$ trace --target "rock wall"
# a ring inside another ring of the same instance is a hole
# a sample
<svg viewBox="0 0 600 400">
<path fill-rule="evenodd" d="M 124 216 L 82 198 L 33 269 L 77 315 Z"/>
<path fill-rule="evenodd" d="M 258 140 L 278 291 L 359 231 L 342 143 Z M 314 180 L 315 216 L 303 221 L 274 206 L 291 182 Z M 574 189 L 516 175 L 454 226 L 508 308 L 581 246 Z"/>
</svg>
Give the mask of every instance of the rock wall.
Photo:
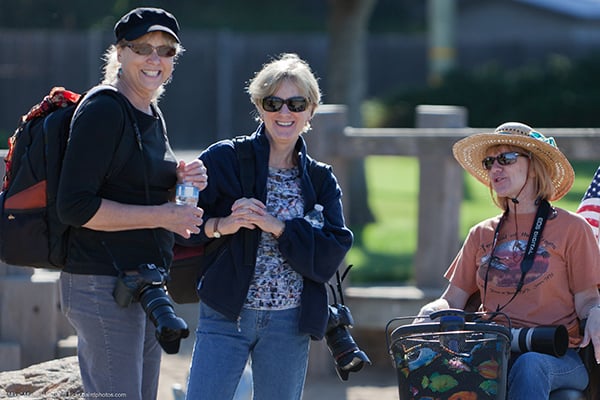
<svg viewBox="0 0 600 400">
<path fill-rule="evenodd" d="M 22 370 L 0 372 L 0 399 L 13 398 L 17 399 L 24 398 L 28 400 L 44 400 L 51 399 L 74 400 L 82 399 L 83 388 L 80 377 L 77 356 L 72 356 L 53 360 L 31 366 Z"/>
</svg>

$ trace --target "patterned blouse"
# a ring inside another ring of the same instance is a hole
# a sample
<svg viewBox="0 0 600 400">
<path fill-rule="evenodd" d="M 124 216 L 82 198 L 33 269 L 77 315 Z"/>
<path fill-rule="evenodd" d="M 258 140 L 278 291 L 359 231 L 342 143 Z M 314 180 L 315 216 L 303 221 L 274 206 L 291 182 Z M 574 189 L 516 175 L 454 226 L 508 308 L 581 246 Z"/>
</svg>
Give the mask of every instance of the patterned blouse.
<svg viewBox="0 0 600 400">
<path fill-rule="evenodd" d="M 256 266 L 255 271 L 244 306 L 245 308 L 263 310 L 281 310 L 300 306 L 300 297 L 303 287 L 303 279 L 301 275 L 293 270 L 280 253 L 277 241 L 271 233 L 262 232 L 258 248 Z M 267 211 L 282 221 L 304 216 L 304 206 L 300 186 L 299 171 L 297 167 L 287 169 L 269 168 L 269 173 L 267 181 Z"/>
</svg>

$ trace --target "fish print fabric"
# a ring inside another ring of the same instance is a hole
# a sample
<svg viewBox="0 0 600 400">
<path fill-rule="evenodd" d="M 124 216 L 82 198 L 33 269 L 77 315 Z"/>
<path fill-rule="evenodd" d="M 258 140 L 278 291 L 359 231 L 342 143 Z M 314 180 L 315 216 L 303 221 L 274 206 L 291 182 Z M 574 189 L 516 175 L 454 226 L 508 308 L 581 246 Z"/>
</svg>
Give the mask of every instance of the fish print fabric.
<svg viewBox="0 0 600 400">
<path fill-rule="evenodd" d="M 506 382 L 508 353 L 509 347 L 508 339 L 488 333 L 463 333 L 458 348 L 454 340 L 452 346 L 448 346 L 443 333 L 435 334 L 412 335 L 395 341 L 391 346 L 398 377 L 400 400 L 435 400 L 439 399 L 454 400 L 504 399 Z"/>
</svg>

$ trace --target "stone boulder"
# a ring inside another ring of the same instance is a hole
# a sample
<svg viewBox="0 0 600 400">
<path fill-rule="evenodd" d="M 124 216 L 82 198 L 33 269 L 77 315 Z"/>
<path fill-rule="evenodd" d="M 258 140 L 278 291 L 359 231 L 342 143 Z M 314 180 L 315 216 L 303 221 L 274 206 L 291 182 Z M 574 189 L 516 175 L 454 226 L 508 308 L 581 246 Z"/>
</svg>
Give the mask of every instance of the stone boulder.
<svg viewBox="0 0 600 400">
<path fill-rule="evenodd" d="M 71 356 L 33 365 L 22 370 L 0 372 L 0 398 L 36 400 L 55 399 L 62 399 L 77 400 L 82 398 L 83 389 L 79 371 L 78 361 L 76 356 Z"/>
</svg>

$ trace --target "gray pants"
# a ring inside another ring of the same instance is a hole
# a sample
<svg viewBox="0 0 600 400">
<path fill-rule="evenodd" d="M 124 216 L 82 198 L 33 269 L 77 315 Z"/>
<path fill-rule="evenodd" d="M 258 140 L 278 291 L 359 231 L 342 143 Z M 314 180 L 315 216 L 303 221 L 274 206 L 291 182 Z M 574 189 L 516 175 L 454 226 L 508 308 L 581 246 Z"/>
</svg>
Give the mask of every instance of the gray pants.
<svg viewBox="0 0 600 400">
<path fill-rule="evenodd" d="M 125 308 L 120 307 L 113 298 L 112 293 L 117 277 L 90 275 L 81 275 L 62 272 L 60 277 L 61 309 L 77 332 L 78 340 L 78 356 L 81 375 L 86 395 L 91 395 L 95 399 L 105 399 L 125 398 L 129 400 L 155 400 L 157 396 L 161 354 L 162 350 L 155 337 L 155 327 L 147 317 L 139 303 L 133 303 Z"/>
</svg>

